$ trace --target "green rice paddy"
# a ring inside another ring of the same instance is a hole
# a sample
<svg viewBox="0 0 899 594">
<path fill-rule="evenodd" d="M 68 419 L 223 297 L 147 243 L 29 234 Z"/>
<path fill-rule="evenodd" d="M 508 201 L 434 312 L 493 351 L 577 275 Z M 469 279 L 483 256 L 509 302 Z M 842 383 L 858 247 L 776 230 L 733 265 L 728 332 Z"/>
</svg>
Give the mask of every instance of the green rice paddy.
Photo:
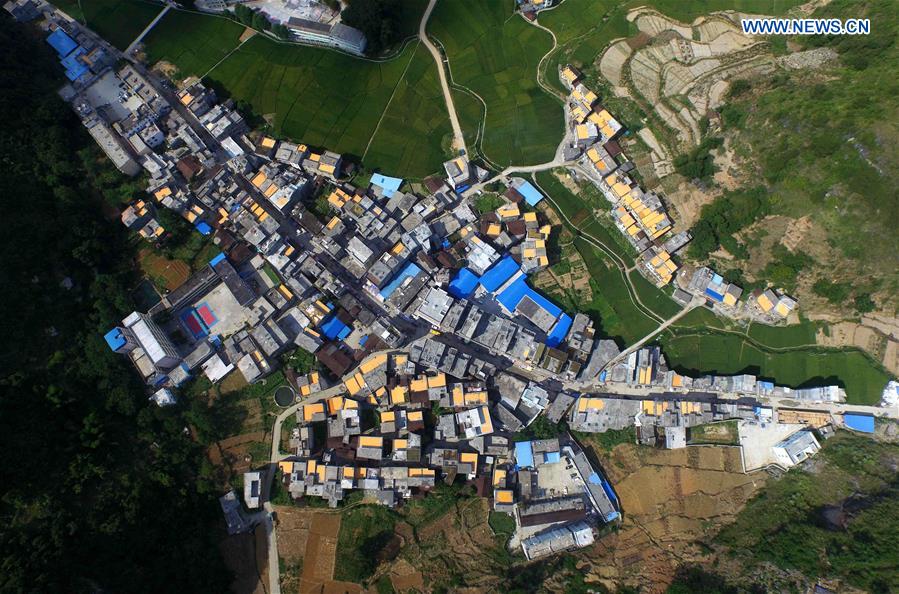
<svg viewBox="0 0 899 594">
<path fill-rule="evenodd" d="M 552 48 L 552 41 L 549 34 L 527 23 L 523 18 L 513 13 L 514 2 L 444 1 L 438 3 L 428 23 L 428 31 L 445 49 L 454 82 L 480 97 L 486 105 L 486 123 L 479 149 L 483 156 L 498 166 L 534 164 L 551 160 L 562 135 L 564 122 L 561 106 L 558 101 L 539 87 L 536 78 L 536 68 L 542 56 Z M 454 98 L 460 121 L 470 144 L 484 119 L 484 106 L 465 91 L 455 91 Z"/>
</svg>

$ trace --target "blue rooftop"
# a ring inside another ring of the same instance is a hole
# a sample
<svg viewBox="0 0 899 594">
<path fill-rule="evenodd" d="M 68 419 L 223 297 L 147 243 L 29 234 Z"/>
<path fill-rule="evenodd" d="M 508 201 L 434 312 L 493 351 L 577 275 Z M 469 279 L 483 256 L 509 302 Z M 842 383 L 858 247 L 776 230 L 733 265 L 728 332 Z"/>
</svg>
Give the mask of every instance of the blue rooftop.
<svg viewBox="0 0 899 594">
<path fill-rule="evenodd" d="M 77 59 L 81 56 L 86 53 L 85 49 L 79 46 L 67 56 L 61 59 L 61 63 L 65 70 L 66 77 L 71 81 L 75 81 L 88 71 L 87 65 Z"/>
<path fill-rule="evenodd" d="M 206 223 L 201 221 L 197 223 L 196 222 L 195 227 L 198 232 L 205 236 L 209 235 L 212 231 L 212 228 Z"/>
<path fill-rule="evenodd" d="M 714 291 L 710 288 L 705 288 L 705 295 L 719 302 L 723 301 L 724 297 L 723 295 L 719 293 Z"/>
<path fill-rule="evenodd" d="M 372 184 L 381 188 L 385 197 L 390 198 L 399 188 L 402 184 L 403 180 L 399 178 L 388 177 L 380 174 L 373 174 L 371 178 L 371 184 Z"/>
<path fill-rule="evenodd" d="M 875 421 L 872 415 L 852 413 L 844 413 L 844 422 L 848 428 L 861 432 L 868 433 L 874 433 L 875 427 Z"/>
<path fill-rule="evenodd" d="M 47 41 L 57 52 L 60 58 L 63 58 L 70 54 L 79 45 L 66 33 L 62 29 L 58 29 L 47 37 Z"/>
<path fill-rule="evenodd" d="M 527 204 L 533 207 L 543 199 L 543 195 L 529 182 L 525 181 L 524 183 L 514 189 L 520 194 L 521 194 Z"/>
<path fill-rule="evenodd" d="M 555 348 L 564 340 L 573 322 L 572 318 L 567 314 L 563 313 L 552 329 L 547 338 L 546 344 L 551 347 Z"/>
<path fill-rule="evenodd" d="M 479 280 L 480 284 L 490 292 L 494 292 L 520 270 L 520 268 L 511 255 L 507 254 L 488 269 Z"/>
<path fill-rule="evenodd" d="M 383 288 L 380 291 L 381 296 L 386 299 L 400 286 L 405 279 L 415 276 L 421 272 L 421 269 L 415 263 L 410 262 L 398 273 L 394 279 Z"/>
<path fill-rule="evenodd" d="M 212 259 L 209 263 L 210 266 L 214 266 L 224 260 L 225 260 L 226 257 L 224 253 L 220 253 Z"/>
<path fill-rule="evenodd" d="M 350 328 L 345 324 L 335 315 L 331 315 L 327 321 L 321 325 L 320 329 L 327 338 L 332 340 L 336 338 L 343 339 L 350 333 Z"/>
<path fill-rule="evenodd" d="M 520 468 L 534 467 L 532 446 L 530 441 L 526 441 L 524 442 L 519 442 L 515 443 L 515 453 L 517 464 Z"/>
<path fill-rule="evenodd" d="M 559 452 L 545 452 L 544 455 L 544 463 L 552 463 L 559 462 L 561 458 Z"/>
<path fill-rule="evenodd" d="M 126 340 L 119 328 L 113 328 L 104 335 L 105 340 L 111 350 L 116 351 L 126 344 Z"/>
<path fill-rule="evenodd" d="M 474 272 L 467 268 L 463 268 L 458 271 L 449 284 L 448 290 L 453 297 L 460 298 L 468 298 L 474 291 L 480 279 Z"/>
<path fill-rule="evenodd" d="M 557 318 L 563 313 L 561 309 L 539 293 L 527 285 L 526 280 L 526 276 L 522 275 L 517 279 L 507 288 L 497 296 L 497 300 L 510 312 L 513 312 L 520 301 L 526 295 L 531 299 L 539 306 L 544 309 L 552 316 Z"/>
</svg>

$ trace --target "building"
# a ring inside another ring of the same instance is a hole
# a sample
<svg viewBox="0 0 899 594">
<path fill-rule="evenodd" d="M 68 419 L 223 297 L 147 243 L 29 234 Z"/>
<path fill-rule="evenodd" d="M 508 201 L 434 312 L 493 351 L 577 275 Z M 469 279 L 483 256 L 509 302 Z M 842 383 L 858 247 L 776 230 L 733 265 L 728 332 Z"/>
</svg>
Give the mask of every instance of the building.
<svg viewBox="0 0 899 594">
<path fill-rule="evenodd" d="M 594 542 L 594 535 L 591 526 L 583 521 L 552 528 L 538 533 L 521 541 L 522 550 L 528 560 L 534 560 L 554 554 L 574 549 L 588 546 Z"/>
<path fill-rule="evenodd" d="M 336 48 L 357 55 L 363 55 L 367 44 L 367 39 L 362 32 L 354 28 L 338 23 L 332 25 L 295 17 L 291 17 L 285 25 L 289 31 L 293 39 L 299 42 L 314 45 Z"/>
<path fill-rule="evenodd" d="M 259 471 L 245 472 L 243 476 L 244 489 L 243 498 L 248 509 L 256 509 L 261 506 L 262 486 L 262 473 Z"/>
<path fill-rule="evenodd" d="M 774 456 L 778 463 L 785 468 L 789 468 L 798 464 L 817 453 L 820 449 L 820 445 L 814 435 L 810 430 L 803 429 L 793 434 L 777 444 L 772 448 Z"/>
</svg>

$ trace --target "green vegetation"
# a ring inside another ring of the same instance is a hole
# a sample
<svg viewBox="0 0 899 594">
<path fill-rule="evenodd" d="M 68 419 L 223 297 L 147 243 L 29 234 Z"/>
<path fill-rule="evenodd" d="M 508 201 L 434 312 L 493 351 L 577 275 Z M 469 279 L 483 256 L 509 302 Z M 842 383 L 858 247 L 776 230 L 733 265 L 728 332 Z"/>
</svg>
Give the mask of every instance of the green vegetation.
<svg viewBox="0 0 899 594">
<path fill-rule="evenodd" d="M 719 137 L 706 137 L 699 145 L 689 152 L 675 157 L 673 163 L 677 172 L 681 175 L 690 180 L 695 179 L 706 180 L 710 179 L 717 169 L 714 163 L 714 156 L 711 152 L 720 147 L 723 143 L 723 139 Z"/>
<path fill-rule="evenodd" d="M 688 249 L 689 256 L 693 259 L 704 260 L 708 258 L 710 253 L 727 243 L 724 248 L 738 252 L 746 250 L 734 239 L 733 235 L 770 212 L 770 201 L 763 186 L 750 189 L 726 192 L 711 203 L 702 207 L 700 218 L 691 230 L 693 237 Z"/>
<path fill-rule="evenodd" d="M 854 349 L 839 350 L 810 347 L 778 351 L 772 351 L 737 334 L 725 333 L 712 329 L 677 332 L 673 335 L 664 334 L 659 341 L 670 364 L 680 371 L 692 375 L 708 373 L 731 374 L 746 372 L 770 379 L 782 385 L 801 387 L 836 383 L 845 386 L 848 401 L 857 404 L 876 404 L 889 377 L 885 371 L 865 353 Z"/>
<path fill-rule="evenodd" d="M 220 92 L 244 103 L 271 124 L 272 133 L 349 155 L 357 161 L 363 159 L 368 168 L 406 177 L 420 178 L 438 170 L 444 158 L 441 140 L 451 133 L 437 77 L 436 67 L 429 53 L 417 44 L 411 44 L 395 57 L 383 62 L 371 62 L 326 49 L 283 44 L 262 35 L 255 36 L 233 53 L 243 30 L 240 25 L 219 17 L 170 11 L 145 39 L 149 63 L 165 60 L 178 68 L 178 77 L 202 76 Z"/>
<path fill-rule="evenodd" d="M 187 264 L 191 270 L 196 270 L 210 261 L 220 250 L 212 241 L 211 236 L 204 236 L 179 215 L 167 208 L 158 208 L 157 212 L 158 220 L 167 233 L 160 246 L 160 250 L 165 257 L 171 260 L 178 260 Z"/>
<path fill-rule="evenodd" d="M 574 432 L 574 436 L 583 444 L 591 446 L 596 450 L 603 452 L 609 452 L 618 445 L 629 443 L 636 443 L 636 432 L 635 427 L 631 426 L 620 430 L 610 430 L 600 433 L 590 433 Z"/>
<path fill-rule="evenodd" d="M 813 17 L 871 18 L 871 35 L 797 38 L 789 40 L 807 47 L 831 47 L 839 53 L 839 59 L 824 71 L 790 73 L 755 82 L 751 91 L 730 100 L 733 108 L 745 113 L 745 123 L 735 138 L 734 149 L 755 159 L 755 174 L 765 180 L 772 198 L 770 213 L 795 218 L 806 217 L 813 225 L 813 234 L 828 246 L 827 254 L 806 266 L 799 277 L 838 279 L 849 284 L 860 294 L 873 294 L 877 306 L 893 315 L 899 294 L 899 241 L 890 215 L 899 208 L 895 140 L 899 135 L 899 87 L 893 74 L 899 64 L 899 16 L 891 0 L 852 1 L 837 0 L 817 10 Z M 846 310 L 851 309 L 854 300 L 846 299 Z"/>
<path fill-rule="evenodd" d="M 189 399 L 163 409 L 149 402 L 136 373 L 126 359 L 109 351 L 102 335 L 133 308 L 129 294 L 137 279 L 134 273 L 135 250 L 122 224 L 102 218 L 113 170 L 75 116 L 56 94 L 64 78 L 54 55 L 35 29 L 14 25 L 6 15 L 0 33 L 0 85 L 3 89 L 0 155 L 5 170 L 0 182 L 0 217 L 6 225 L 6 239 L 0 246 L 5 271 L 0 277 L 0 310 L 6 347 L 0 360 L 0 450 L 5 453 L 0 469 L 0 591 L 81 592 L 92 590 L 140 592 L 226 592 L 231 578 L 218 553 L 218 542 L 224 533 L 217 497 L 224 492 L 223 485 L 213 480 L 205 453 L 209 444 L 200 436 L 185 435 L 184 428 L 211 414 L 207 405 L 192 411 Z M 71 290 L 60 286 L 64 277 L 72 280 Z M 98 184 L 97 172 L 107 179 Z"/>
<path fill-rule="evenodd" d="M 695 594 L 700 592 L 704 594 L 742 594 L 749 592 L 761 594 L 765 590 L 756 588 L 749 590 L 732 585 L 723 577 L 717 574 L 709 572 L 698 566 L 682 566 L 678 568 L 673 583 L 666 589 L 666 594 Z"/>
<path fill-rule="evenodd" d="M 797 570 L 808 576 L 840 578 L 859 588 L 876 593 L 895 592 L 899 586 L 899 555 L 894 544 L 899 522 L 899 483 L 893 470 L 899 461 L 899 445 L 841 432 L 824 443 L 814 473 L 795 468 L 777 481 L 769 482 L 765 489 L 742 510 L 733 524 L 724 527 L 716 539 L 746 564 L 748 571 L 764 562 L 773 563 L 783 568 Z"/>
<path fill-rule="evenodd" d="M 292 352 L 283 356 L 283 363 L 291 368 L 299 374 L 304 375 L 316 368 L 317 363 L 314 355 L 301 348 L 298 348 Z"/>
<path fill-rule="evenodd" d="M 505 204 L 505 200 L 499 195 L 491 193 L 484 193 L 475 200 L 475 206 L 478 212 L 482 215 L 491 212 L 493 212 Z"/>
<path fill-rule="evenodd" d="M 163 9 L 162 5 L 154 2 L 138 1 L 127 2 L 118 0 L 88 0 L 74 1 L 64 0 L 52 2 L 68 13 L 95 31 L 120 50 L 126 49 L 131 43 L 158 14 Z"/>
<path fill-rule="evenodd" d="M 541 414 L 527 427 L 517 432 L 513 436 L 513 442 L 523 441 L 547 439 L 558 437 L 565 429 L 563 422 L 558 423 L 554 423 L 547 417 Z"/>
<path fill-rule="evenodd" d="M 509 537 L 513 535 L 516 529 L 516 522 L 509 514 L 502 512 L 491 511 L 488 518 L 488 523 L 490 527 L 496 535 L 503 535 Z"/>
<path fill-rule="evenodd" d="M 473 496 L 473 491 L 460 476 L 451 486 L 440 481 L 435 488 L 424 497 L 406 503 L 400 512 L 404 520 L 415 528 L 420 528 L 442 517 L 455 507 Z"/>
<path fill-rule="evenodd" d="M 703 444 L 732 445 L 739 445 L 739 434 L 736 420 L 732 420 L 689 427 L 687 430 L 687 437 L 688 443 L 692 445 Z"/>
<path fill-rule="evenodd" d="M 469 136 L 469 149 L 474 152 L 477 148 L 487 161 L 499 166 L 532 164 L 551 160 L 563 132 L 562 109 L 558 102 L 538 86 L 536 78 L 536 67 L 541 58 L 553 46 L 550 36 L 512 13 L 515 5 L 511 2 L 472 2 L 440 1 L 436 6 L 428 22 L 429 32 L 442 44 L 448 58 L 453 80 L 462 90 L 455 90 L 455 103 L 462 126 Z M 479 130 L 484 119 L 484 105 L 468 92 L 476 94 L 486 105 L 486 121 L 480 142 L 476 143 L 474 133 Z"/>
<path fill-rule="evenodd" d="M 366 35 L 367 41 L 366 54 L 377 55 L 395 44 L 412 31 L 404 31 L 402 22 L 403 14 L 408 12 L 412 18 L 407 18 L 407 24 L 419 20 L 426 4 L 420 1 L 406 3 L 404 0 L 354 0 L 341 12 L 341 20 L 344 24 L 359 29 Z"/>
<path fill-rule="evenodd" d="M 848 298 L 852 290 L 851 284 L 847 282 L 836 282 L 823 278 L 819 278 L 813 285 L 812 290 L 818 295 L 826 299 L 833 304 L 841 304 Z"/>
<path fill-rule="evenodd" d="M 338 538 L 334 579 L 361 583 L 369 578 L 383 559 L 379 557 L 385 547 L 394 537 L 393 531 L 396 519 L 395 512 L 383 506 L 377 505 L 362 505 L 346 510 L 343 514 Z"/>
</svg>

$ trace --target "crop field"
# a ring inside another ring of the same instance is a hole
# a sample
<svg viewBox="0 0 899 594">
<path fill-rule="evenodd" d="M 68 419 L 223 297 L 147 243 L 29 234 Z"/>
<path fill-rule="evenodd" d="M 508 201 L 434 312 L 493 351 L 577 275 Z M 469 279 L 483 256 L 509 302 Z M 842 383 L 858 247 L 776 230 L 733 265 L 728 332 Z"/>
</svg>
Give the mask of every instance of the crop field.
<svg viewBox="0 0 899 594">
<path fill-rule="evenodd" d="M 170 11 L 151 31 L 144 39 L 147 55 L 147 60 L 151 65 L 161 60 L 171 63 L 177 67 L 179 77 L 202 76 L 239 44 L 239 39 L 244 30 L 243 26 L 226 18 L 176 11 Z"/>
<path fill-rule="evenodd" d="M 779 384 L 795 387 L 813 386 L 832 383 L 842 384 L 846 388 L 848 402 L 859 404 L 875 404 L 879 401 L 881 392 L 889 378 L 883 370 L 858 349 L 843 351 L 811 348 L 780 352 L 768 352 L 754 346 L 739 336 L 713 332 L 708 333 L 679 334 L 672 337 L 666 336 L 660 342 L 670 365 L 692 374 L 705 373 L 736 374 L 745 371 L 773 380 Z"/>
<path fill-rule="evenodd" d="M 271 122 L 274 134 L 363 159 L 366 167 L 405 177 L 420 178 L 438 170 L 444 158 L 441 141 L 451 133 L 433 61 L 429 54 L 415 43 L 410 44 L 396 57 L 384 62 L 367 61 L 329 50 L 281 43 L 262 35 L 256 35 L 231 54 L 244 28 L 224 19 L 178 12 L 168 14 L 147 39 L 147 55 L 151 63 L 163 60 L 176 66 L 181 76 L 208 74 L 207 79 L 236 100 L 245 101 L 256 113 Z"/>
<path fill-rule="evenodd" d="M 81 20 L 120 50 L 124 50 L 163 8 L 161 4 L 139 1 L 103 0 L 83 0 L 79 1 L 61 0 L 54 3 L 74 18 Z"/>
<path fill-rule="evenodd" d="M 547 33 L 526 23 L 524 19 L 512 14 L 513 2 L 470 2 L 444 1 L 438 3 L 429 22 L 429 31 L 443 46 L 448 57 L 454 82 L 478 95 L 486 104 L 486 124 L 480 150 L 491 161 L 500 166 L 532 164 L 551 160 L 563 130 L 562 110 L 558 101 L 540 88 L 536 79 L 536 68 L 542 56 L 552 48 L 552 41 Z M 462 126 L 470 134 L 478 128 L 483 118 L 483 106 L 470 98 L 458 100 L 457 108 Z M 463 92 L 456 92 L 456 97 L 464 96 Z"/>
</svg>

